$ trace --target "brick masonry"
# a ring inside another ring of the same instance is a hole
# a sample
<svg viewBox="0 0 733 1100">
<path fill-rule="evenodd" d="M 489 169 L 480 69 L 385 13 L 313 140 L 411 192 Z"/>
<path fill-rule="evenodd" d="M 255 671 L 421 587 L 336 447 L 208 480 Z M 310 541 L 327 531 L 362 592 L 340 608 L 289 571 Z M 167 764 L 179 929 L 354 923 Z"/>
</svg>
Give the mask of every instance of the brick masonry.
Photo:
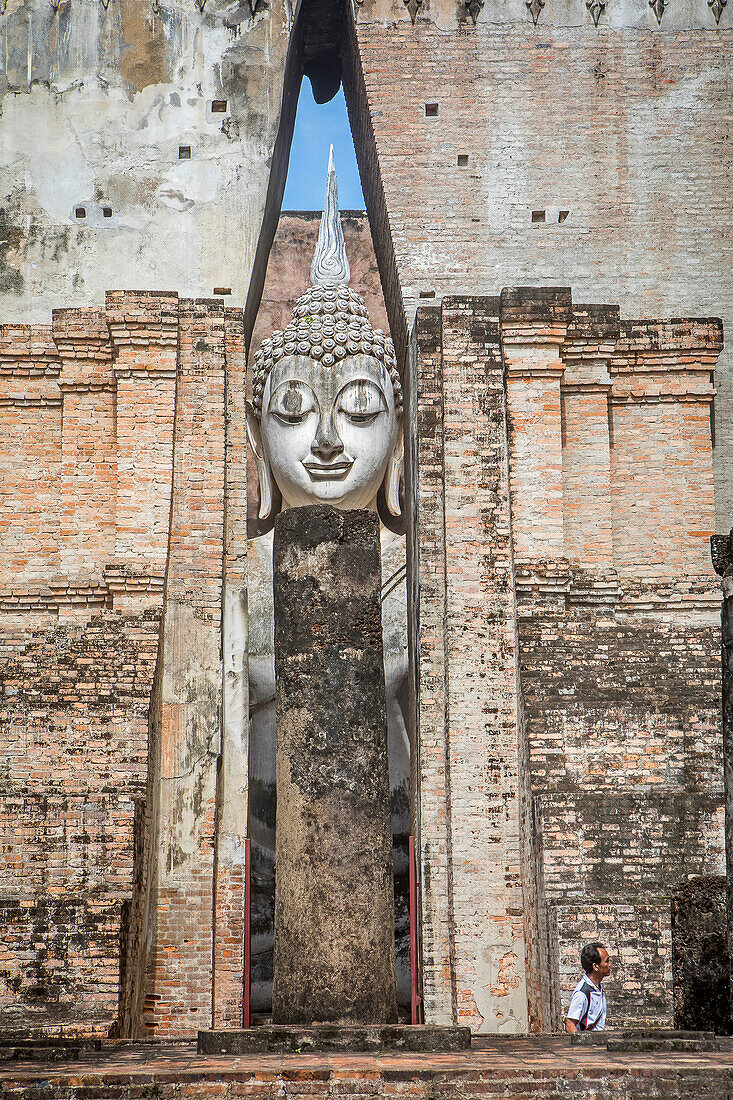
<svg viewBox="0 0 733 1100">
<path fill-rule="evenodd" d="M 713 525 L 710 422 L 710 371 L 721 345 L 720 322 L 624 322 L 610 307 L 574 307 L 568 290 L 505 291 L 501 299 L 445 299 L 441 307 L 419 308 L 410 379 L 416 430 L 412 451 L 413 540 L 421 632 L 413 642 L 419 694 L 419 796 L 422 854 L 424 994 L 431 1011 L 448 1013 L 471 1005 L 473 1028 L 498 1028 L 512 986 L 480 972 L 492 941 L 490 897 L 498 927 L 529 920 L 526 961 L 515 947 L 519 980 L 542 960 L 550 961 L 548 989 L 529 979 L 537 999 L 536 1018 L 560 1023 L 561 1007 L 578 975 L 577 945 L 594 937 L 607 941 L 618 963 L 610 993 L 615 1021 L 672 1022 L 671 896 L 688 875 L 719 873 L 723 865 L 723 798 L 719 735 L 719 594 L 706 551 Z M 492 808 L 492 797 L 523 801 L 501 724 L 512 710 L 519 716 L 519 746 L 526 745 L 533 808 L 504 816 Z M 503 352 L 506 434 L 491 445 L 485 432 L 496 400 L 490 342 L 475 354 L 489 318 L 494 318 L 493 347 Z M 503 499 L 491 479 L 492 462 L 506 462 L 511 490 L 511 548 L 495 544 L 500 523 L 473 534 Z M 500 893 L 490 882 L 496 863 L 482 858 L 510 819 L 525 832 L 521 858 L 502 842 L 509 857 Z M 650 435 L 671 440 L 657 474 L 653 460 L 641 467 L 637 452 Z M 511 651 L 511 621 L 516 622 L 518 681 L 496 679 Z M 524 905 L 511 901 L 511 864 L 520 866 Z M 514 601 L 495 621 L 506 583 Z M 644 410 L 641 419 L 617 417 L 616 407 Z M 492 631 L 508 631 L 498 648 Z M 579 397 L 590 413 L 578 416 Z M 463 677 L 473 684 L 463 696 Z"/>
<path fill-rule="evenodd" d="M 475 1031 L 553 1027 L 576 974 L 576 943 L 595 936 L 607 941 L 619 963 L 610 994 L 615 1021 L 672 1021 L 671 898 L 683 878 L 720 873 L 724 859 L 719 736 L 719 594 L 706 549 L 713 528 L 711 378 L 723 339 L 715 320 L 625 321 L 616 307 L 576 305 L 567 287 L 507 291 L 499 298 L 453 298 L 418 312 L 407 377 L 411 651 L 418 710 L 413 795 L 421 865 L 423 998 L 428 1019 L 470 1022 Z M 3 540 L 3 696 L 5 859 L 0 1007 L 5 1021 L 114 1023 L 120 1001 L 120 1026 L 129 1033 L 188 1034 L 200 1023 L 238 1024 L 241 1018 L 243 850 L 246 796 L 246 579 L 247 475 L 241 413 L 245 390 L 242 316 L 217 301 L 179 300 L 175 294 L 109 293 L 105 310 L 59 311 L 49 326 L 0 329 L 0 368 L 6 409 L 2 473 L 22 504 L 5 512 L 11 538 Z"/>
<path fill-rule="evenodd" d="M 1 796 L 3 881 L 0 903 L 0 1008 L 4 1026 L 58 1023 L 110 1024 L 117 1015 L 119 972 L 119 941 L 123 907 L 131 898 L 133 830 L 136 807 L 143 799 L 147 766 L 147 714 L 158 643 L 159 615 L 155 608 L 134 616 L 97 611 L 85 626 L 67 624 L 48 630 L 28 630 L 0 672 L 0 720 L 4 747 Z"/>
<path fill-rule="evenodd" d="M 4 749 L 2 796 L 4 877 L 1 902 L 0 1014 L 4 1022 L 107 1024 L 115 1019 L 119 994 L 120 934 L 132 887 L 134 823 L 145 801 L 148 711 L 157 653 L 168 530 L 175 365 L 175 335 L 172 362 L 160 335 L 179 309 L 175 296 L 109 295 L 106 310 L 59 310 L 49 326 L 4 326 L 0 331 L 0 371 L 3 407 L 1 596 L 3 613 L 0 707 Z M 143 364 L 131 365 L 127 347 L 144 348 Z M 129 477 L 129 449 L 134 445 L 139 481 Z"/>
<path fill-rule="evenodd" d="M 227 624 L 224 733 L 217 836 L 216 1023 L 241 1024 L 244 820 L 237 807 L 246 804 L 246 592 L 244 580 L 248 490 L 244 417 L 244 355 L 241 313 L 214 301 L 204 308 L 195 345 L 183 336 L 191 308 L 174 294 L 110 292 L 104 310 L 58 310 L 51 326 L 9 325 L 0 327 L 0 525 L 0 572 L 3 775 L 3 857 L 8 879 L 0 897 L 3 948 L 0 969 L 0 1020 L 115 1022 L 121 967 L 124 989 L 120 1009 L 122 1027 L 141 1026 L 146 995 L 153 1020 L 160 975 L 148 970 L 139 950 L 143 911 L 150 902 L 150 835 L 154 825 L 151 798 L 146 799 L 148 719 L 163 603 L 163 582 L 169 548 L 176 380 L 186 349 L 205 342 L 219 356 L 218 390 L 191 415 L 208 447 L 214 432 L 220 436 L 217 454 L 178 456 L 181 472 L 191 474 L 188 498 L 178 495 L 180 509 L 196 490 L 218 469 L 220 502 L 206 530 L 195 524 L 180 583 L 198 593 L 203 546 L 207 546 L 214 623 L 218 624 L 223 584 Z M 290 216 L 281 221 L 259 324 L 275 327 L 304 288 L 319 224 L 314 216 Z M 345 229 L 356 277 L 364 281 L 376 323 L 387 323 L 366 220 L 346 214 Z M 202 1000 L 210 1004 L 212 976 L 209 965 Z M 224 478 L 227 497 L 226 534 L 222 533 Z M 206 328 L 210 315 L 218 326 L 214 343 Z M 249 497 L 256 511 L 256 487 L 249 485 Z"/>
<path fill-rule="evenodd" d="M 215 815 L 222 681 L 220 642 L 224 535 L 225 409 L 241 406 L 243 343 L 242 313 L 225 310 L 221 301 L 196 303 L 168 294 L 108 293 L 106 310 L 58 310 L 50 327 L 7 326 L 0 337 L 7 407 L 11 409 L 3 458 L 19 503 L 11 539 L 3 539 L 4 651 L 2 713 L 6 760 L 2 800 L 7 884 L 3 892 L 2 1018 L 7 1021 L 114 1023 L 119 1008 L 122 1029 L 142 1025 L 144 1006 L 153 1020 L 167 982 L 185 993 L 170 999 L 155 1026 L 165 1030 L 178 1005 L 191 1031 L 191 1001 L 203 1004 L 201 1022 L 211 1023 L 212 987 L 217 984 L 217 1020 L 241 1021 L 243 852 L 226 815 Z M 229 466 L 232 527 L 247 474 L 242 447 Z M 212 974 L 213 852 L 219 839 L 217 951 Z M 184 691 L 196 700 L 193 736 L 187 742 Z M 228 750 L 225 779 L 235 784 L 237 767 Z M 165 850 L 162 875 L 150 854 Z M 186 985 L 185 958 L 190 957 L 194 975 Z M 178 936 L 191 949 L 176 957 Z M 165 913 L 172 917 L 175 931 L 166 935 Z M 56 481 L 42 477 L 44 468 L 59 472 Z M 204 700 L 212 701 L 207 735 Z M 195 945 L 204 938 L 205 967 Z M 161 635 L 164 571 L 167 594 Z M 24 460 L 30 436 L 31 462 Z"/>
<path fill-rule="evenodd" d="M 435 671 L 432 630 L 419 643 L 420 709 L 418 757 L 423 891 L 438 907 L 428 922 L 441 938 L 423 956 L 427 1019 L 450 1020 L 444 989 L 450 988 L 456 1001 L 450 1012 L 474 1030 L 528 1029 L 528 986 L 534 990 L 542 980 L 531 946 L 536 937 L 537 902 L 531 862 L 522 859 L 522 838 L 526 831 L 526 736 L 517 689 L 518 657 L 512 562 L 505 398 L 496 300 L 449 299 L 442 308 L 440 379 L 435 393 L 434 315 L 427 323 L 426 384 L 431 396 L 423 422 L 418 395 L 417 446 L 441 454 L 441 496 L 421 492 L 416 511 L 417 540 L 425 550 L 419 565 L 428 573 L 426 587 L 420 589 L 420 622 L 437 621 L 443 635 Z M 417 325 L 416 378 L 410 380 L 421 394 L 421 325 Z M 428 553 L 434 545 L 444 582 L 436 589 Z M 432 683 L 434 670 L 442 679 L 437 693 Z M 422 485 L 418 460 L 417 485 Z"/>
</svg>

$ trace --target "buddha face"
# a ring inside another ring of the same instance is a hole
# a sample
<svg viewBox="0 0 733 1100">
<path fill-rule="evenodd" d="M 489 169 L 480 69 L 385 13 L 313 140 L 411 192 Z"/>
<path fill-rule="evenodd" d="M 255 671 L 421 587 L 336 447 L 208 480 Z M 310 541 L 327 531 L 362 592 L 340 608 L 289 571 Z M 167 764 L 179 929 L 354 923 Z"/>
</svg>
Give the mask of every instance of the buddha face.
<svg viewBox="0 0 733 1100">
<path fill-rule="evenodd" d="M 378 490 L 384 480 L 388 506 L 393 515 L 399 514 L 399 479 L 402 468 L 402 432 L 391 380 L 378 360 L 366 354 L 357 354 L 329 366 L 305 356 L 290 355 L 276 363 L 268 377 L 263 391 L 261 423 L 257 423 L 253 410 L 248 409 L 248 429 L 260 476 L 261 516 L 269 513 L 271 493 L 267 483 L 270 473 L 281 491 L 284 508 L 323 502 L 342 509 L 375 508 Z"/>
</svg>

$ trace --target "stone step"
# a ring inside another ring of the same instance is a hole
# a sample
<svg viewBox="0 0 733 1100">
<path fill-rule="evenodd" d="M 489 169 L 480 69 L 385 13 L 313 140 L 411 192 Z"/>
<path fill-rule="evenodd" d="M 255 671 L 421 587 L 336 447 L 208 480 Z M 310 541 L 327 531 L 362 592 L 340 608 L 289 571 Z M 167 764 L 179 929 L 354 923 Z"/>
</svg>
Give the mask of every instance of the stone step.
<svg viewBox="0 0 733 1100">
<path fill-rule="evenodd" d="M 721 1049 L 719 1042 L 715 1039 L 683 1038 L 675 1038 L 657 1039 L 649 1037 L 645 1038 L 628 1038 L 608 1039 L 606 1047 L 609 1052 L 617 1052 L 638 1053 L 642 1052 L 669 1053 L 717 1051 Z"/>
<path fill-rule="evenodd" d="M 102 1040 L 93 1038 L 81 1039 L 14 1039 L 9 1042 L 0 1042 L 0 1062 L 17 1061 L 70 1061 L 77 1060 L 82 1052 L 98 1051 L 102 1049 Z"/>
<path fill-rule="evenodd" d="M 224 1054 L 235 1055 L 258 1053 L 372 1052 L 456 1052 L 469 1050 L 471 1046 L 471 1028 L 460 1026 L 418 1025 L 335 1025 L 322 1024 L 313 1026 L 285 1025 L 271 1025 L 241 1029 L 203 1030 L 198 1032 L 198 1051 L 203 1054 L 220 1055 Z"/>
<path fill-rule="evenodd" d="M 627 1039 L 691 1039 L 705 1041 L 712 1041 L 716 1039 L 715 1032 L 656 1028 L 630 1028 L 621 1030 L 620 1038 Z"/>
</svg>

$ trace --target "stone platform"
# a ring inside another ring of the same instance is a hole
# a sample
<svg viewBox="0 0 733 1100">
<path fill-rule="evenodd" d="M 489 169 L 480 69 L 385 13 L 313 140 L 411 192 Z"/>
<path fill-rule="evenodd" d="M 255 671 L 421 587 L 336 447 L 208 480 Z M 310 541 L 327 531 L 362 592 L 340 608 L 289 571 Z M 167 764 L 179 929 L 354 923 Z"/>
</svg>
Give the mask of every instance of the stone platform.
<svg viewBox="0 0 733 1100">
<path fill-rule="evenodd" d="M 234 1029 L 198 1031 L 198 1051 L 203 1054 L 218 1054 L 241 1055 L 247 1054 L 334 1053 L 371 1053 L 376 1054 L 402 1052 L 437 1053 L 467 1051 L 471 1046 L 471 1033 L 469 1027 L 397 1024 L 393 1025 L 317 1025 L 308 1027 L 295 1025 L 268 1025 L 239 1030 Z"/>
<path fill-rule="evenodd" d="M 101 1051 L 83 1051 L 71 1062 L 6 1062 L 0 1066 L 0 1095 L 5 1100 L 214 1100 L 240 1100 L 245 1097 L 261 1100 L 388 1100 L 485 1100 L 492 1097 L 519 1100 L 563 1100 L 570 1096 L 598 1100 L 728 1100 L 733 1093 L 733 1045 L 721 1039 L 719 1051 L 691 1053 L 611 1052 L 600 1042 L 572 1044 L 566 1035 L 539 1038 L 474 1037 L 470 1051 L 433 1054 L 398 1053 L 376 1054 L 203 1055 L 194 1042 L 143 1043 L 103 1041 Z"/>
</svg>

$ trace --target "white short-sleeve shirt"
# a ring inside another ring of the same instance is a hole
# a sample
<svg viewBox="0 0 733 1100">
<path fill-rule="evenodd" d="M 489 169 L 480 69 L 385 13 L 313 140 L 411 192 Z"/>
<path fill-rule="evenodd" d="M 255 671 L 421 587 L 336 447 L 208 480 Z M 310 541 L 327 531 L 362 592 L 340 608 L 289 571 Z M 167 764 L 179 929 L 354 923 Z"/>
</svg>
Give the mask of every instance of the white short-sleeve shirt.
<svg viewBox="0 0 733 1100">
<path fill-rule="evenodd" d="M 584 1022 L 584 1030 L 590 1029 L 600 1031 L 605 1029 L 607 1006 L 605 993 L 601 984 L 600 988 L 584 976 L 575 988 L 572 995 L 567 1015 L 569 1019 L 575 1022 Z"/>
</svg>

